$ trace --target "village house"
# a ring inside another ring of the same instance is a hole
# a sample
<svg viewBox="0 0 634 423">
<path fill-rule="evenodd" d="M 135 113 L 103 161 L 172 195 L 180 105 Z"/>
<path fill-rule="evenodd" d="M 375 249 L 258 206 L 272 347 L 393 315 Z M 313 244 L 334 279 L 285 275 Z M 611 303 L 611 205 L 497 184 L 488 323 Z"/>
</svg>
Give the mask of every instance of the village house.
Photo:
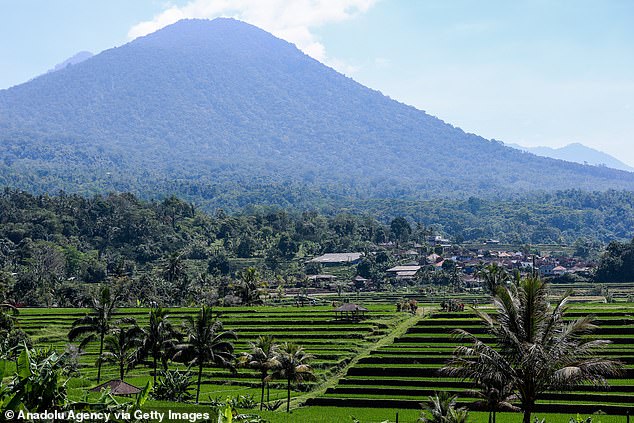
<svg viewBox="0 0 634 423">
<path fill-rule="evenodd" d="M 396 266 L 391 268 L 386 271 L 389 276 L 398 280 L 410 280 L 415 279 L 422 266 L 418 265 L 412 265 L 402 265 Z"/>
</svg>

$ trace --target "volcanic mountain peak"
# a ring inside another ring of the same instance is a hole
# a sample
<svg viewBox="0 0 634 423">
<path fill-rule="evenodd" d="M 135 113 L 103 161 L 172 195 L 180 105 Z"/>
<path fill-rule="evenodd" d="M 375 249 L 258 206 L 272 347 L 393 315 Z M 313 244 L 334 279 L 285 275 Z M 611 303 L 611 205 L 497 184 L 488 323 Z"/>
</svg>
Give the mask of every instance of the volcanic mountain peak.
<svg viewBox="0 0 634 423">
<path fill-rule="evenodd" d="M 218 206 L 240 206 L 251 202 L 298 203 L 308 207 L 327 198 L 422 198 L 471 195 L 505 195 L 532 190 L 634 188 L 634 175 L 605 168 L 585 166 L 530 155 L 465 132 L 419 110 L 397 102 L 346 77 L 302 53 L 298 48 L 256 27 L 233 19 L 184 20 L 77 64 L 0 92 L 0 160 L 6 164 L 0 170 L 0 182 L 24 188 L 89 192 L 126 189 L 148 196 L 173 193 Z M 294 195 L 276 195 L 291 190 Z"/>
</svg>

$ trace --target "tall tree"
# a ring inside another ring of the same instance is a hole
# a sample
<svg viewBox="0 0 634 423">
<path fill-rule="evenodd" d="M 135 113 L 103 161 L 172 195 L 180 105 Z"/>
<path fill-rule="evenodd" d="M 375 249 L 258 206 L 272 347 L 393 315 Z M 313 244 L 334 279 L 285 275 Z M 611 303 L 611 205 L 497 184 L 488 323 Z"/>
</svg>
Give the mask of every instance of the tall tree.
<svg viewBox="0 0 634 423">
<path fill-rule="evenodd" d="M 274 379 L 287 379 L 287 412 L 290 412 L 290 399 L 291 383 L 301 383 L 302 381 L 315 379 L 312 370 L 308 363 L 314 357 L 306 353 L 304 349 L 296 344 L 285 342 L 276 349 L 275 355 L 271 362 L 272 374 L 267 376 L 267 380 Z"/>
<path fill-rule="evenodd" d="M 409 222 L 405 218 L 401 217 L 396 217 L 391 221 L 390 225 L 390 229 L 395 241 L 398 243 L 401 242 L 408 242 L 409 238 L 412 231 Z"/>
<path fill-rule="evenodd" d="M 250 351 L 242 354 L 240 358 L 240 364 L 245 367 L 260 371 L 261 381 L 261 399 L 260 410 L 263 409 L 265 387 L 267 384 L 267 378 L 269 370 L 273 364 L 273 360 L 275 356 L 277 346 L 273 337 L 269 335 L 259 336 L 255 342 L 250 342 Z"/>
<path fill-rule="evenodd" d="M 173 354 L 177 341 L 177 334 L 169 319 L 169 310 L 158 307 L 153 307 L 149 313 L 149 321 L 147 326 L 143 330 L 141 352 L 142 357 L 148 355 L 152 358 L 154 385 L 156 384 L 158 361 L 160 360 L 165 370 L 167 366 L 167 358 Z"/>
<path fill-rule="evenodd" d="M 485 382 L 480 383 L 477 390 L 471 390 L 470 393 L 481 399 L 475 403 L 481 406 L 489 412 L 488 423 L 496 423 L 496 415 L 498 411 L 506 410 L 507 411 L 518 411 L 519 409 L 510 402 L 515 398 L 514 387 L 507 381 L 500 383 L 501 378 L 490 378 Z"/>
<path fill-rule="evenodd" d="M 123 381 L 126 372 L 135 366 L 139 359 L 139 350 L 142 344 L 143 330 L 135 323 L 129 326 L 120 326 L 113 328 L 109 334 L 104 338 L 104 345 L 107 351 L 103 352 L 99 358 L 99 362 L 113 363 L 117 365 L 119 372 L 119 379 Z"/>
<path fill-rule="evenodd" d="M 494 262 L 485 266 L 476 273 L 476 276 L 483 281 L 483 284 L 486 291 L 493 295 L 496 293 L 498 287 L 508 282 L 511 278 L 507 271 L 502 267 Z"/>
<path fill-rule="evenodd" d="M 93 298 L 93 309 L 91 313 L 74 321 L 68 335 L 69 340 L 73 341 L 81 337 L 80 349 L 89 343 L 99 339 L 100 346 L 99 349 L 99 357 L 103 355 L 104 340 L 110 329 L 111 320 L 116 309 L 117 297 L 111 294 L 109 287 L 105 286 L 100 291 L 99 298 Z M 101 373 L 101 360 L 98 360 L 98 366 L 97 383 L 100 383 Z"/>
<path fill-rule="evenodd" d="M 234 357 L 234 347 L 231 341 L 237 339 L 236 334 L 232 331 L 224 331 L 222 322 L 213 316 L 211 307 L 203 306 L 196 316 L 187 316 L 184 325 L 185 333 L 188 339 L 185 343 L 177 345 L 174 360 L 178 361 L 187 362 L 191 365 L 198 365 L 198 370 L 196 399 L 197 404 L 199 400 L 200 388 L 203 368 L 205 364 L 212 363 L 221 367 L 230 367 Z"/>
<path fill-rule="evenodd" d="M 185 273 L 185 267 L 184 258 L 185 252 L 178 252 L 178 251 L 167 255 L 164 259 L 163 263 L 161 267 L 161 273 L 163 278 L 170 283 L 173 283 L 180 279 Z"/>
<path fill-rule="evenodd" d="M 250 267 L 240 272 L 239 280 L 236 284 L 236 291 L 242 302 L 245 305 L 261 304 L 262 302 L 260 295 L 260 277 L 256 269 L 252 267 Z"/>
<path fill-rule="evenodd" d="M 537 399 L 544 391 L 562 391 L 583 383 L 605 384 L 605 376 L 620 373 L 620 363 L 598 357 L 597 352 L 610 342 L 602 340 L 584 338 L 580 336 L 590 333 L 596 328 L 590 315 L 573 321 L 565 321 L 564 317 L 567 310 L 568 294 L 553 306 L 549 302 L 547 285 L 538 278 L 527 278 L 509 286 L 499 286 L 493 299 L 497 314 L 491 315 L 476 309 L 478 315 L 495 341 L 495 345 L 488 345 L 464 330 L 457 331 L 472 346 L 460 346 L 455 349 L 453 358 L 443 370 L 446 375 L 472 380 L 477 384 L 503 384 L 508 382 L 512 385 L 524 413 L 523 423 L 529 423 Z"/>
</svg>

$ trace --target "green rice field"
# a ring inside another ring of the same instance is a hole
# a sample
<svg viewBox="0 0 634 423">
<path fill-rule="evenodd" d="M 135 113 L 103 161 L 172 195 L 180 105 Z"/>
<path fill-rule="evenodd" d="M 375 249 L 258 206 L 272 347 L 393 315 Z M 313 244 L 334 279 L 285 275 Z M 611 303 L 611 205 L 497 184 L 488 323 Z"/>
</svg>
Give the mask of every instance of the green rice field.
<svg viewBox="0 0 634 423">
<path fill-rule="evenodd" d="M 488 414 L 473 407 L 474 398 L 468 393 L 469 383 L 441 376 L 438 371 L 449 358 L 459 342 L 452 333 L 457 328 L 468 330 L 482 339 L 489 338 L 473 312 L 441 312 L 436 304 L 425 304 L 420 309 L 425 315 L 396 312 L 393 304 L 368 302 L 368 319 L 358 322 L 335 320 L 331 306 L 292 307 L 286 306 L 215 308 L 226 328 L 237 332 L 236 354 L 246 351 L 249 343 L 259 335 L 272 334 L 278 342 L 291 341 L 303 346 L 314 358 L 312 363 L 317 379 L 293 389 L 292 414 L 279 411 L 240 410 L 249 413 L 257 413 L 270 422 L 326 422 L 353 421 L 353 417 L 362 422 L 396 421 L 396 412 L 401 422 L 414 422 L 420 415 L 420 403 L 438 391 L 448 391 L 459 395 L 459 404 L 472 408 L 471 421 L 487 421 Z M 536 415 L 546 417 L 548 422 L 566 422 L 578 413 L 589 415 L 596 412 L 608 413 L 597 417 L 602 423 L 625 421 L 625 414 L 634 412 L 634 305 L 624 303 L 614 304 L 587 304 L 576 304 L 569 318 L 593 313 L 600 328 L 593 336 L 614 341 L 602 354 L 621 361 L 625 369 L 622 375 L 609 381 L 609 389 L 583 385 L 572 392 L 548 392 L 540 401 Z M 213 401 L 251 394 L 257 403 L 260 393 L 259 373 L 242 367 L 235 373 L 215 367 L 204 367 L 200 405 L 172 403 L 150 400 L 145 408 L 163 410 L 207 410 Z M 21 309 L 18 318 L 19 326 L 29 334 L 37 346 L 50 346 L 62 351 L 68 343 L 67 335 L 73 321 L 87 313 L 88 309 Z M 88 389 L 96 385 L 98 343 L 88 345 L 80 360 L 81 376 L 68 380 L 69 395 L 74 399 L 84 398 Z M 152 379 L 151 368 L 145 363 L 131 370 L 125 380 L 135 386 L 142 386 Z M 145 308 L 119 309 L 115 318 L 134 317 L 141 327 L 147 324 L 149 309 Z M 271 383 L 270 401 L 286 399 L 285 383 L 281 381 Z M 196 313 L 194 308 L 170 309 L 171 321 L 177 326 L 184 317 Z M 113 365 L 103 365 L 102 381 L 117 378 L 117 371 Z M 520 422 L 520 413 L 499 413 L 498 422 Z M 185 366 L 172 363 L 173 368 Z"/>
</svg>

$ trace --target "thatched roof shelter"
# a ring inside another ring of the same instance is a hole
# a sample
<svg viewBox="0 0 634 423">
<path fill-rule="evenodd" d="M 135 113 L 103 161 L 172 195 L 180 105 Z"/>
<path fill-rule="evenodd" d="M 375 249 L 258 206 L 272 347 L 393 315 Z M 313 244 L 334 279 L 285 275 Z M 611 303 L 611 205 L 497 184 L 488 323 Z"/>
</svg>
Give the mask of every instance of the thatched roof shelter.
<svg viewBox="0 0 634 423">
<path fill-rule="evenodd" d="M 365 314 L 368 310 L 367 308 L 351 303 L 345 303 L 340 306 L 334 309 L 335 319 L 348 320 L 360 320 L 365 318 Z"/>
<path fill-rule="evenodd" d="M 139 393 L 143 390 L 139 388 L 118 379 L 116 379 L 103 383 L 89 390 L 92 392 L 99 392 L 108 388 L 110 388 L 110 392 L 114 395 L 125 396 L 131 396 Z"/>
</svg>

